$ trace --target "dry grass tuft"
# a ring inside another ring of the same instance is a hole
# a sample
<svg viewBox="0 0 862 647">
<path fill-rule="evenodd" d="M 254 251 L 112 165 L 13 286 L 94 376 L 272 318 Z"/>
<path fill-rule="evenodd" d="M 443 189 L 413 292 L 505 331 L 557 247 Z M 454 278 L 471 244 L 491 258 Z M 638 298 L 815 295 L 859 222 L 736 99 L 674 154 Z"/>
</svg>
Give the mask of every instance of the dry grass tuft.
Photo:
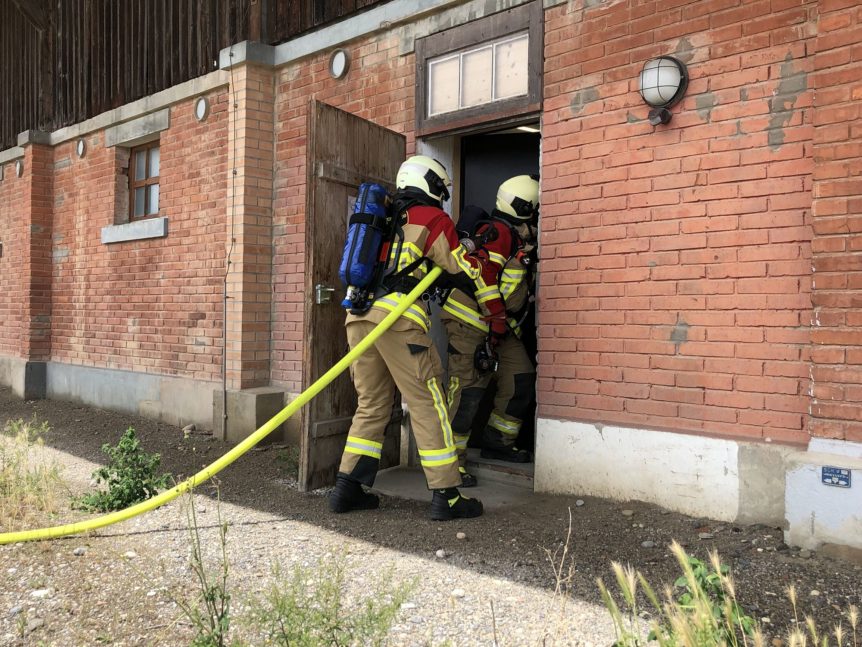
<svg viewBox="0 0 862 647">
<path fill-rule="evenodd" d="M 7 422 L 0 430 L 0 528 L 6 530 L 17 529 L 36 519 L 40 519 L 57 511 L 62 494 L 68 494 L 68 488 L 62 476 L 60 464 L 48 456 L 43 444 L 43 436 L 50 430 L 46 422 L 38 423 L 35 419 L 27 422 L 20 419 Z"/>
</svg>

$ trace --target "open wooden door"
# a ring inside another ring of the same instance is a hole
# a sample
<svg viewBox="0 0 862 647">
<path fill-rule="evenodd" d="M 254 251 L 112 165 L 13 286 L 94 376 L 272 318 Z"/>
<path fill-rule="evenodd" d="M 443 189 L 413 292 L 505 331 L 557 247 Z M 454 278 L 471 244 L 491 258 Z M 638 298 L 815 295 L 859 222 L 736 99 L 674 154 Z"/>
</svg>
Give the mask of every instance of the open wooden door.
<svg viewBox="0 0 862 647">
<path fill-rule="evenodd" d="M 306 287 L 303 366 L 303 387 L 307 388 L 340 359 L 348 350 L 344 327 L 345 311 L 340 304 L 345 294 L 337 274 L 346 234 L 347 221 L 355 199 L 358 186 L 362 181 L 376 181 L 392 190 L 398 168 L 405 157 L 406 144 L 404 136 L 326 104 L 312 100 L 309 112 L 308 132 L 305 289 Z M 357 400 L 350 375 L 346 371 L 303 409 L 299 481 L 300 489 L 309 490 L 333 484 Z M 400 432 L 401 410 L 399 397 L 393 403 L 393 419 L 386 431 L 381 468 L 398 464 L 400 456 Z"/>
</svg>

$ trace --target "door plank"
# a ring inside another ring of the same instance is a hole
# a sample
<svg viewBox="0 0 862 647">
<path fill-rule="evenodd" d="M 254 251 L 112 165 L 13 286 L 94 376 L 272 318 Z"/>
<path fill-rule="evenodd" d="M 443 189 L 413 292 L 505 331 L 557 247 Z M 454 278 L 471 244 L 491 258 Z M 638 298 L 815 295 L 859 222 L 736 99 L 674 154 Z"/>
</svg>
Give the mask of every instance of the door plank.
<svg viewBox="0 0 862 647">
<path fill-rule="evenodd" d="M 311 101 L 308 117 L 307 202 L 305 288 L 305 311 L 303 373 L 306 388 L 338 361 L 348 350 L 344 326 L 345 313 L 340 304 L 343 294 L 337 272 L 346 233 L 349 206 L 361 181 L 378 181 L 391 188 L 398 168 L 405 156 L 406 145 L 404 136 L 321 102 Z M 352 416 L 356 408 L 356 393 L 349 375 L 345 372 L 303 409 L 299 484 L 305 491 L 333 483 Z M 401 410 L 400 397 L 393 400 L 393 418 L 387 429 L 381 467 L 397 464 L 400 457 L 400 430 Z M 320 283 L 336 289 L 330 304 L 314 304 L 314 286 Z"/>
</svg>

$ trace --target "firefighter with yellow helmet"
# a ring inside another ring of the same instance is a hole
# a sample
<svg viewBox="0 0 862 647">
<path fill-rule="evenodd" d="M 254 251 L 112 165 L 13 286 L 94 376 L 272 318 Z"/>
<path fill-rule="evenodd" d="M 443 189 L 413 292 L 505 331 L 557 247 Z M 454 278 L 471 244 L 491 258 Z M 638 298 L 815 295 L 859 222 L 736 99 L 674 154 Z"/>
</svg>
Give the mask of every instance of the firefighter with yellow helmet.
<svg viewBox="0 0 862 647">
<path fill-rule="evenodd" d="M 455 443 L 447 409 L 442 364 L 429 334 L 430 321 L 426 303 L 421 301 L 413 304 L 353 365 L 353 377 L 358 396 L 358 405 L 348 434 L 337 477 L 336 485 L 329 498 L 330 509 L 334 512 L 377 508 L 380 500 L 361 486 L 373 486 L 382 453 L 385 428 L 390 420 L 396 387 L 409 407 L 412 427 L 428 486 L 432 491 L 431 517 L 436 520 L 481 516 L 483 509 L 480 501 L 462 496 L 458 490 L 461 480 Z M 345 327 L 349 344 L 352 349 L 393 310 L 427 272 L 423 259 L 441 267 L 449 274 L 464 274 L 479 293 L 488 288 L 486 277 L 497 278 L 494 268 L 484 266 L 461 245 L 451 219 L 441 207 L 449 197 L 450 178 L 442 164 L 427 156 L 412 156 L 402 164 L 397 175 L 393 207 L 398 219 L 398 242 L 391 245 L 389 266 L 403 277 L 375 293 L 372 307 L 362 314 L 348 314 Z M 504 323 L 504 305 L 499 297 L 484 303 L 483 314 Z M 500 333 L 506 325 L 498 323 L 493 327 Z"/>
<path fill-rule="evenodd" d="M 535 368 L 521 340 L 520 324 L 530 303 L 530 285 L 535 256 L 536 232 L 535 226 L 539 205 L 539 184 L 535 176 L 519 175 L 506 180 L 498 189 L 495 208 L 487 221 L 480 220 L 476 226 L 476 238 L 488 238 L 481 253 L 498 273 L 498 286 L 507 311 L 507 329 L 503 336 L 491 329 L 481 311 L 486 294 L 480 291 L 471 292 L 466 285 L 452 289 L 442 307 L 442 316 L 448 335 L 448 395 L 452 429 L 458 453 L 463 486 L 468 487 L 476 484 L 476 478 L 466 470 L 466 450 L 472 424 L 485 390 L 496 373 L 497 387 L 493 411 L 483 432 L 481 455 L 486 458 L 522 463 L 532 461 L 530 452 L 516 447 L 515 442 L 535 394 Z M 491 228 L 497 230 L 493 236 L 487 236 Z"/>
</svg>

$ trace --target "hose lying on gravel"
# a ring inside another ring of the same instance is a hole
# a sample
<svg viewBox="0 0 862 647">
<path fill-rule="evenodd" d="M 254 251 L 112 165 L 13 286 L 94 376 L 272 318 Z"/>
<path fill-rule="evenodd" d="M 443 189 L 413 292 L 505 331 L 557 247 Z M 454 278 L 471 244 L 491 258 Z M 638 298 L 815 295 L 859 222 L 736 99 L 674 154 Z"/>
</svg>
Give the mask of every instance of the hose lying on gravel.
<svg viewBox="0 0 862 647">
<path fill-rule="evenodd" d="M 125 509 L 80 522 L 44 528 L 4 533 L 0 534 L 0 545 L 19 542 L 52 539 L 82 533 L 124 521 L 152 510 L 171 501 L 192 488 L 206 481 L 246 453 L 317 395 L 361 355 L 426 291 L 443 271 L 435 266 L 380 324 L 354 348 L 307 389 L 278 413 L 235 447 L 215 461 L 173 488 L 159 494 L 152 498 Z"/>
</svg>

